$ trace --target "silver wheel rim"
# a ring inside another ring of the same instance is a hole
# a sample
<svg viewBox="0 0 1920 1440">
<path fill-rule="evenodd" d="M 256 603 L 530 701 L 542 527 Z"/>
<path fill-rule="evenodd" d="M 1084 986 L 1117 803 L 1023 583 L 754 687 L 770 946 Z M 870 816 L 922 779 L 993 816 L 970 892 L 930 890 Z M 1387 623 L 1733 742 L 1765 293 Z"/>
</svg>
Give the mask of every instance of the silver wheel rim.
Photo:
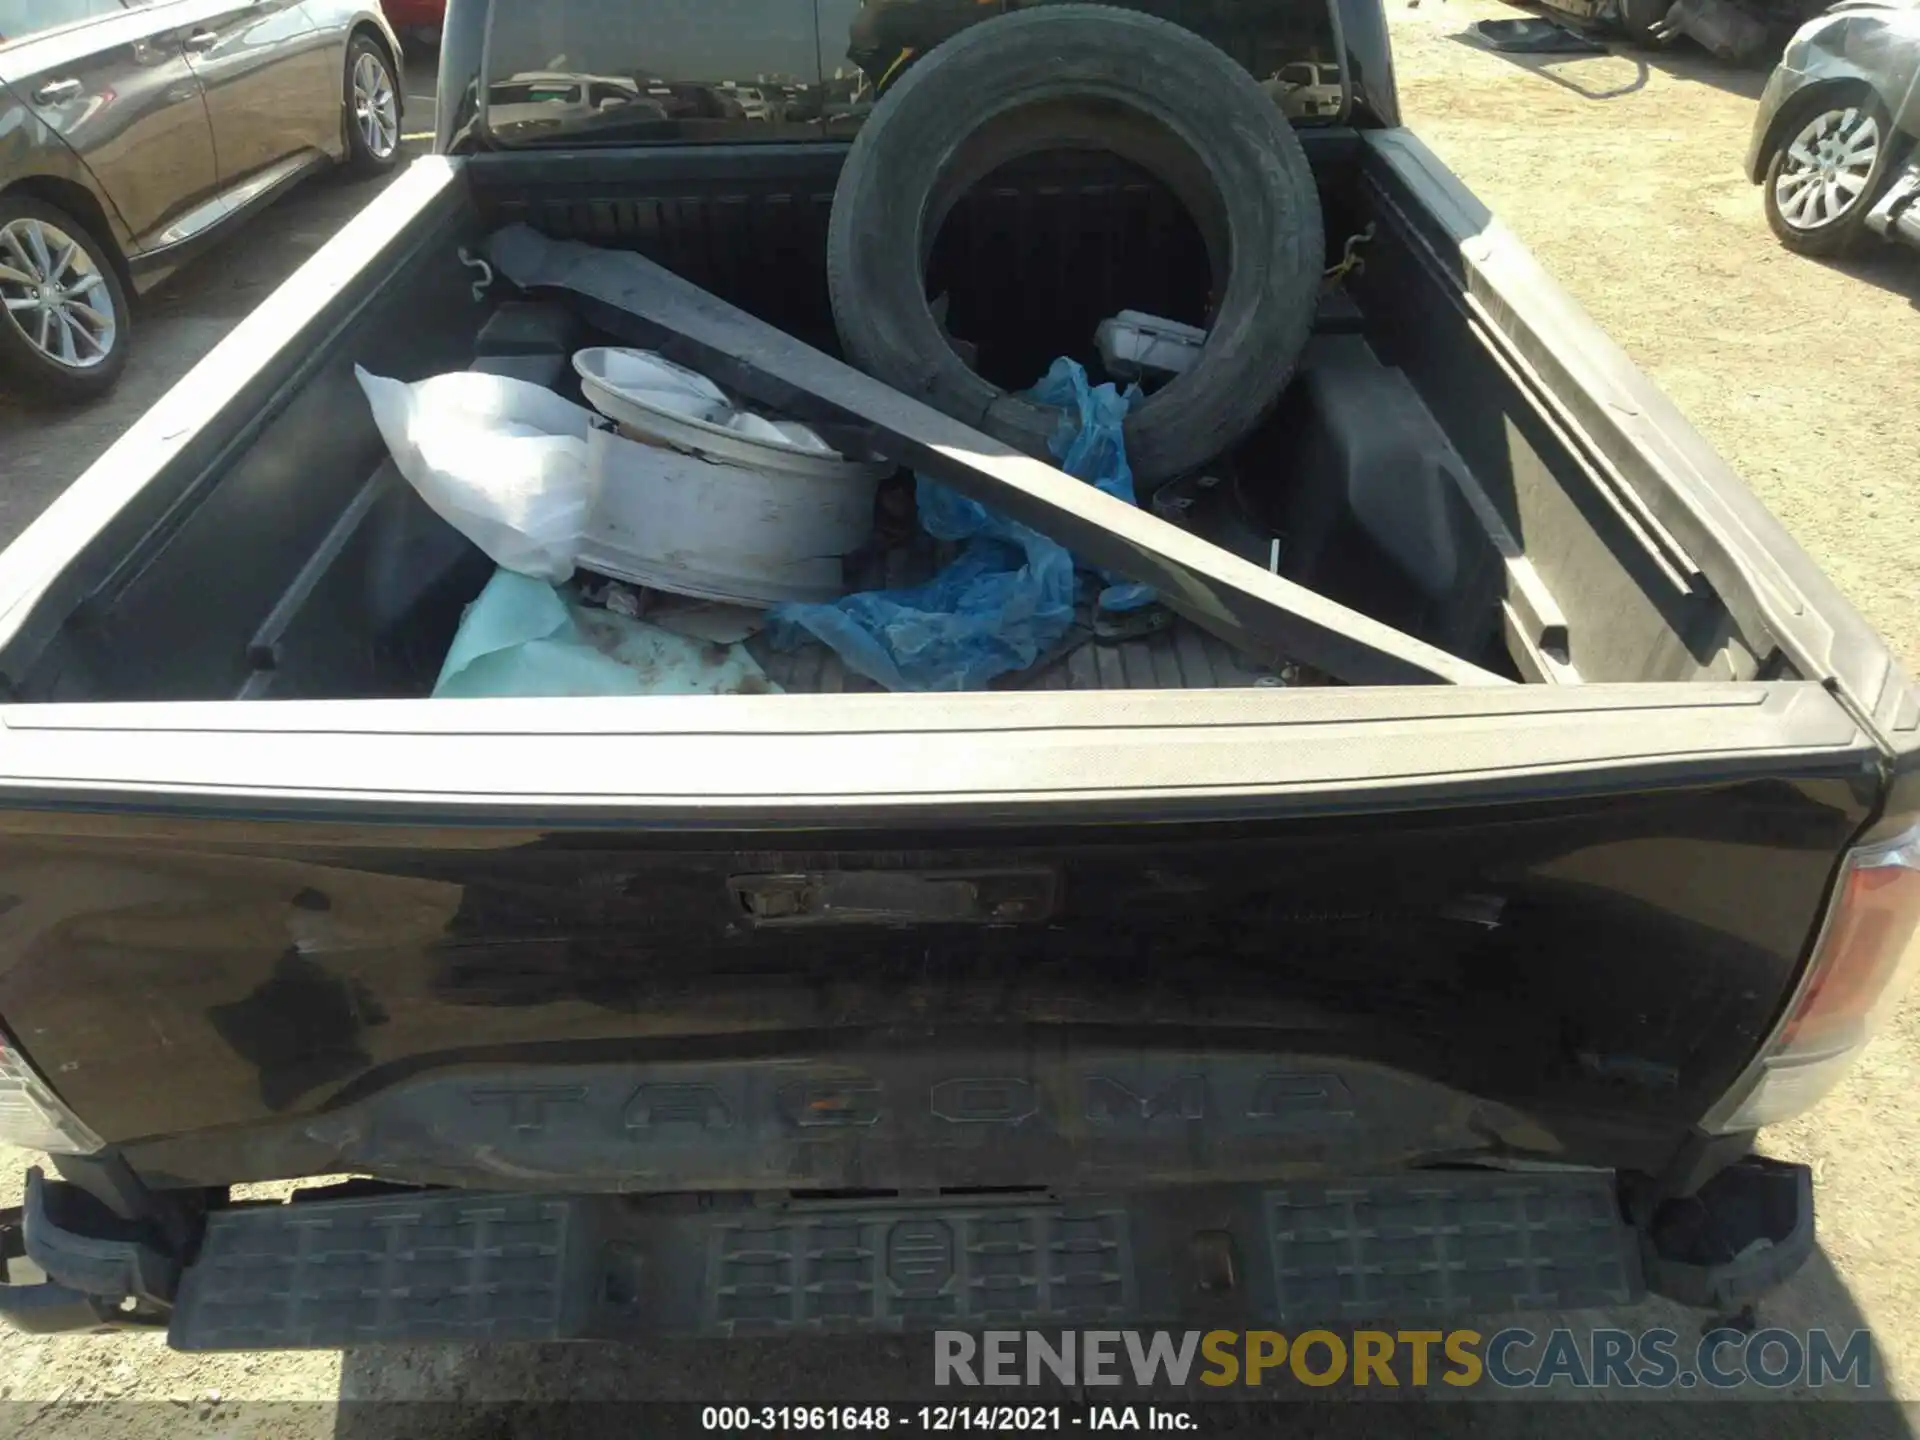
<svg viewBox="0 0 1920 1440">
<path fill-rule="evenodd" d="M 1882 135 L 1876 117 L 1858 107 L 1831 110 L 1814 118 L 1790 142 L 1773 190 L 1776 208 L 1787 224 L 1797 230 L 1817 230 L 1836 223 L 1863 200 L 1879 153 Z"/>
<path fill-rule="evenodd" d="M 19 218 L 0 226 L 0 300 L 11 323 L 40 354 L 66 369 L 85 371 L 103 364 L 112 353 L 117 334 L 117 319 L 111 291 L 88 249 L 57 225 L 39 219 Z"/>
<path fill-rule="evenodd" d="M 364 144 L 375 158 L 384 160 L 393 154 L 398 144 L 398 113 L 396 97 L 388 72 L 377 56 L 364 51 L 356 57 L 352 78 L 353 104 L 356 125 Z"/>
</svg>

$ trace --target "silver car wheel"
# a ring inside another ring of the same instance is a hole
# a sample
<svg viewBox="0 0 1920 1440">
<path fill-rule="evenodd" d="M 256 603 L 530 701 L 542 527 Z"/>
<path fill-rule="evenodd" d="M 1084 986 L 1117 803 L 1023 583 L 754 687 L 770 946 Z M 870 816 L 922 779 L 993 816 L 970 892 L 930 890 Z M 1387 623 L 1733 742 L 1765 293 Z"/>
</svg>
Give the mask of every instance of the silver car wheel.
<svg viewBox="0 0 1920 1440">
<path fill-rule="evenodd" d="M 0 298 L 8 317 L 36 350 L 55 363 L 73 370 L 89 370 L 103 363 L 112 352 L 118 328 L 112 292 L 91 255 L 79 241 L 49 221 L 22 217 L 0 227 Z"/>
<path fill-rule="evenodd" d="M 353 105 L 356 124 L 364 144 L 374 158 L 385 161 L 395 153 L 399 140 L 397 97 L 388 71 L 377 55 L 363 50 L 356 58 L 352 77 Z"/>
<path fill-rule="evenodd" d="M 1775 182 L 1774 199 L 1781 218 L 1796 230 L 1816 230 L 1837 222 L 1864 198 L 1880 151 L 1881 133 L 1877 118 L 1858 106 L 1827 111 L 1813 118 L 1789 143 Z"/>
</svg>

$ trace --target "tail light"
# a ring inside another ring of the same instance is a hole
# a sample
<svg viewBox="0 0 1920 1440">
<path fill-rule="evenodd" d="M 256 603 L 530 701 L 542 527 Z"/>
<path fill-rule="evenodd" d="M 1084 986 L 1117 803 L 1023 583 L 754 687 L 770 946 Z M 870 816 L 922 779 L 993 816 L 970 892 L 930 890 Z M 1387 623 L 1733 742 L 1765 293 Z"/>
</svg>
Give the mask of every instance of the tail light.
<svg viewBox="0 0 1920 1440">
<path fill-rule="evenodd" d="M 104 1149 L 104 1142 L 76 1117 L 38 1075 L 6 1034 L 0 1031 L 0 1142 L 26 1149 L 61 1154 L 88 1154 Z"/>
<path fill-rule="evenodd" d="M 1849 852 L 1807 970 L 1760 1057 L 1705 1122 L 1710 1131 L 1748 1131 L 1807 1111 L 1835 1085 L 1901 997 L 1920 953 L 1920 822 L 1893 838 Z"/>
</svg>

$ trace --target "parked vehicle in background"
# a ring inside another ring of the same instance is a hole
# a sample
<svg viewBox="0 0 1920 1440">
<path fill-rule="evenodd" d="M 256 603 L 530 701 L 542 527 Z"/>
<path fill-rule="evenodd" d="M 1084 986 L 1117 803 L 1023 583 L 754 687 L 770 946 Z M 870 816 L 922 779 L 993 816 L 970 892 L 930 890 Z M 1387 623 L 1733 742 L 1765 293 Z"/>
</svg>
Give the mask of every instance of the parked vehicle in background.
<svg viewBox="0 0 1920 1440">
<path fill-rule="evenodd" d="M 780 92 L 756 86 L 740 86 L 732 88 L 729 92 L 741 108 L 744 118 L 751 120 L 769 121 L 779 118 L 776 114 L 776 101 L 769 95 L 778 96 Z"/>
<path fill-rule="evenodd" d="M 439 45 L 446 12 L 447 0 L 381 0 L 381 6 L 391 26 L 403 40 L 419 46 L 432 47 Z"/>
<path fill-rule="evenodd" d="M 1847 0 L 1797 31 L 1767 83 L 1756 115 L 1747 161 L 1748 178 L 1761 186 L 1768 223 L 1785 246 L 1799 253 L 1824 256 L 1843 252 L 1868 232 L 1920 245 L 1920 159 L 1915 142 L 1920 136 L 1920 8 L 1910 0 Z"/>
<path fill-rule="evenodd" d="M 1261 86 L 1291 119 L 1337 116 L 1345 101 L 1345 89 L 1338 66 L 1313 62 L 1293 62 L 1283 66 L 1271 77 Z"/>
<path fill-rule="evenodd" d="M 404 101 L 397 39 L 371 0 L 259 0 L 224 11 L 179 0 L 0 0 L 0 303 L 0 386 L 63 401 L 82 401 L 107 391 L 125 366 L 131 326 L 130 294 L 147 290 L 299 178 L 335 163 L 367 175 L 389 170 L 398 157 Z"/>
<path fill-rule="evenodd" d="M 507 132 L 523 138 L 542 131 L 575 130 L 590 126 L 599 117 L 612 115 L 621 125 L 652 118 L 666 123 L 670 111 L 662 100 L 642 95 L 638 82 L 626 77 L 583 75 L 552 72 L 527 72 L 488 87 L 489 112 Z"/>
<path fill-rule="evenodd" d="M 1822 0 L 1543 0 L 1547 7 L 1594 25 L 1614 29 L 1640 44 L 1659 46 L 1686 34 L 1707 50 L 1735 63 L 1751 63 L 1770 51 L 1791 28 L 1826 8 Z"/>
</svg>

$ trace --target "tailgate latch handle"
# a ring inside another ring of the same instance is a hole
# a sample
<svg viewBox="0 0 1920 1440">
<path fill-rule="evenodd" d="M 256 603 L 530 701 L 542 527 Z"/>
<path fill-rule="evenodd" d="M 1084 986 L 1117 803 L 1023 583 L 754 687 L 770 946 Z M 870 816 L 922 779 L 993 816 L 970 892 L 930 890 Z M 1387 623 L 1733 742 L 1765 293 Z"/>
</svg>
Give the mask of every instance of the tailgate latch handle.
<svg viewBox="0 0 1920 1440">
<path fill-rule="evenodd" d="M 1053 915 L 1059 886 L 1053 869 L 1037 868 L 966 871 L 844 870 L 731 876 L 728 885 L 737 908 L 756 926 L 834 925 L 1017 924 L 1046 920 Z"/>
</svg>

